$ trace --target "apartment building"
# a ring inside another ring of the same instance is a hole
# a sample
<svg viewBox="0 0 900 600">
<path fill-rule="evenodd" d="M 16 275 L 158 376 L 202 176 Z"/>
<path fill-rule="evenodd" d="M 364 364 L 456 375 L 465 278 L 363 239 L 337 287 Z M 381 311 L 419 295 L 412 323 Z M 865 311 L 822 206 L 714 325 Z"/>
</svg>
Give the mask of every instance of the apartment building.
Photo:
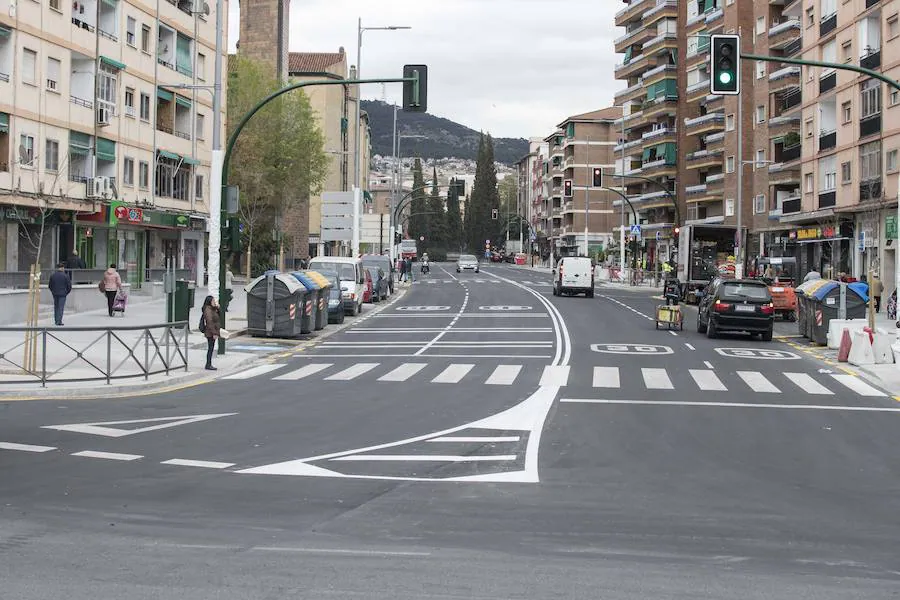
<svg viewBox="0 0 900 600">
<path fill-rule="evenodd" d="M 525 219 L 529 224 L 536 239 L 538 232 L 543 232 L 540 221 L 543 215 L 543 161 L 547 151 L 547 145 L 542 138 L 530 138 L 529 143 L 529 153 L 520 159 L 515 165 L 519 195 L 518 203 L 519 209 Z"/>
<path fill-rule="evenodd" d="M 199 282 L 203 280 L 213 116 L 211 93 L 193 86 L 211 85 L 214 78 L 216 16 L 207 3 L 188 0 L 80 0 L 0 1 L 0 264 L 8 271 L 26 271 L 36 257 L 35 242 L 43 221 L 44 237 L 40 261 L 45 268 L 78 250 L 88 266 L 101 268 L 114 261 L 134 286 L 157 276 L 170 258 Z"/>
</svg>

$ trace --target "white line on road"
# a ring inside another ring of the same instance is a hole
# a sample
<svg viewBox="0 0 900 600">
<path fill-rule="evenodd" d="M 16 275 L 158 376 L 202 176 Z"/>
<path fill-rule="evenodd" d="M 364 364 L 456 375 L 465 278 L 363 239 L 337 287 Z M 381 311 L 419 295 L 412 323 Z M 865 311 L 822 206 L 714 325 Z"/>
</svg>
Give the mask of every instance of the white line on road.
<svg viewBox="0 0 900 600">
<path fill-rule="evenodd" d="M 326 549 L 318 548 L 280 547 L 264 547 L 258 546 L 250 549 L 254 551 L 296 553 L 323 554 L 374 556 L 399 557 L 424 557 L 431 556 L 431 553 L 427 552 L 397 551 L 372 550 L 352 549 L 338 549 L 330 548 Z"/>
<path fill-rule="evenodd" d="M 57 449 L 53 447 L 5 442 L 0 442 L 0 450 L 4 450 L 19 451 L 41 453 L 52 451 Z"/>
<path fill-rule="evenodd" d="M 840 383 L 862 396 L 875 397 L 884 397 L 886 394 L 871 386 L 866 383 L 858 377 L 846 374 L 833 374 L 832 377 Z"/>
<path fill-rule="evenodd" d="M 694 351 L 696 350 L 694 346 L 689 343 L 685 343 L 685 346 L 690 350 Z"/>
<path fill-rule="evenodd" d="M 108 460 L 129 461 L 137 460 L 143 458 L 143 455 L 126 454 L 106 452 L 87 450 L 89 451 L 84 451 L 73 453 L 72 456 L 78 456 L 82 457 L 104 459 Z"/>
<path fill-rule="evenodd" d="M 520 440 L 520 436 L 444 436 L 427 440 L 427 442 L 432 443 L 492 443 L 517 442 Z"/>
<path fill-rule="evenodd" d="M 713 367 L 712 363 L 708 361 L 704 361 L 704 365 L 709 369 L 713 369 Z"/>
<path fill-rule="evenodd" d="M 674 336 L 678 336 L 678 333 L 672 330 L 669 330 L 669 333 Z"/>
<path fill-rule="evenodd" d="M 230 463 L 210 461 L 205 461 L 182 459 L 169 459 L 171 460 L 162 461 L 161 464 L 193 467 L 215 469 L 225 469 L 234 466 L 234 463 Z"/>
<path fill-rule="evenodd" d="M 861 412 L 877 412 L 900 413 L 900 408 L 831 405 L 775 404 L 767 403 L 763 404 L 745 403 L 689 401 L 617 400 L 593 399 L 561 398 L 560 403 L 606 404 L 611 405 L 637 405 L 706 407 L 786 409 L 791 410 L 815 410 Z"/>
<path fill-rule="evenodd" d="M 429 353 L 426 358 L 455 358 L 462 359 L 485 358 L 495 358 L 506 359 L 510 358 L 521 359 L 548 359 L 552 358 L 550 355 L 522 354 L 443 354 Z M 307 355 L 299 354 L 294 358 L 308 358 L 312 359 L 319 358 L 404 358 L 419 357 L 414 354 L 395 353 L 391 354 L 387 353 L 361 353 L 333 354 L 329 353 L 316 355 L 311 354 Z"/>
<path fill-rule="evenodd" d="M 827 395 L 833 395 L 833 392 L 826 388 L 809 375 L 804 373 L 783 373 L 787 378 L 801 389 L 810 394 Z"/>
<path fill-rule="evenodd" d="M 539 385 L 542 387 L 559 387 L 566 386 L 569 376 L 570 370 L 570 366 L 545 366 Z"/>
<path fill-rule="evenodd" d="M 355 455 L 340 457 L 329 459 L 333 461 L 343 461 L 364 462 L 368 461 L 389 462 L 452 462 L 456 463 L 471 462 L 493 462 L 512 461 L 516 460 L 516 455 L 497 455 L 489 456 L 467 455 L 391 455 L 357 454 Z"/>
<path fill-rule="evenodd" d="M 378 378 L 378 381 L 393 382 L 401 382 L 405 381 L 426 367 L 427 363 L 404 363 L 383 376 Z"/>
<path fill-rule="evenodd" d="M 236 380 L 248 379 L 274 371 L 284 366 L 284 364 L 268 364 L 266 365 L 262 365 L 234 374 L 223 377 L 221 379 Z"/>
<path fill-rule="evenodd" d="M 314 364 L 311 364 L 285 374 L 273 378 L 274 380 L 293 381 L 299 380 L 322 371 L 332 366 L 332 363 L 318 363 Z"/>
<path fill-rule="evenodd" d="M 728 391 L 725 386 L 712 370 L 689 369 L 689 373 L 701 390 L 706 391 Z"/>
<path fill-rule="evenodd" d="M 753 391 L 761 393 L 781 393 L 779 389 L 766 378 L 762 373 L 755 371 L 738 371 L 737 374 Z"/>
<path fill-rule="evenodd" d="M 621 384 L 620 380 L 619 367 L 594 367 L 593 378 L 593 387 L 598 388 L 619 388 Z"/>
<path fill-rule="evenodd" d="M 665 369 L 659 368 L 642 368 L 642 373 L 645 385 L 648 389 L 674 389 L 671 381 Z"/>
<path fill-rule="evenodd" d="M 516 379 L 522 369 L 522 365 L 498 365 L 494 370 L 485 383 L 487 385 L 511 385 Z"/>
<path fill-rule="evenodd" d="M 366 373 L 377 367 L 381 363 L 359 363 L 330 376 L 325 378 L 326 381 L 348 381 Z"/>
<path fill-rule="evenodd" d="M 475 364 L 451 364 L 442 372 L 431 380 L 434 383 L 457 383 L 461 380 L 474 368 Z"/>
<path fill-rule="evenodd" d="M 461 315 L 464 313 L 469 300 L 469 293 L 467 289 L 460 310 L 450 323 L 445 327 L 443 331 L 435 336 L 431 341 L 426 344 L 415 353 L 415 355 L 420 356 L 438 342 L 444 335 L 451 330 L 453 326 L 457 323 Z"/>
</svg>

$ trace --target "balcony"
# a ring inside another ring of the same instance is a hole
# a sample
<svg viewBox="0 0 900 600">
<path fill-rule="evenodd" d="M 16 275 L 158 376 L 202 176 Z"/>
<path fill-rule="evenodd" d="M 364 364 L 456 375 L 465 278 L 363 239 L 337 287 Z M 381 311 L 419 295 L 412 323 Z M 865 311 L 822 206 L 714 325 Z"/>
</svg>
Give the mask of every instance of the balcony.
<svg viewBox="0 0 900 600">
<path fill-rule="evenodd" d="M 818 208 L 822 209 L 834 207 L 836 204 L 836 193 L 833 189 L 832 191 L 823 192 L 818 195 Z"/>
<path fill-rule="evenodd" d="M 800 180 L 800 171 L 799 164 L 788 164 L 781 162 L 782 163 L 770 164 L 767 171 L 768 181 L 769 185 L 782 185 L 799 184 Z"/>
<path fill-rule="evenodd" d="M 709 134 L 705 138 L 705 142 L 708 150 L 718 149 L 724 142 L 725 132 L 717 132 Z"/>
<path fill-rule="evenodd" d="M 783 94 L 781 98 L 781 109 L 782 113 L 786 113 L 799 106 L 802 104 L 802 93 L 799 87 L 788 91 Z"/>
<path fill-rule="evenodd" d="M 677 97 L 663 96 L 647 102 L 643 105 L 642 112 L 647 119 L 651 119 L 663 114 L 668 114 L 674 116 L 677 108 L 678 101 Z"/>
<path fill-rule="evenodd" d="M 641 137 L 641 142 L 646 142 L 652 140 L 655 145 L 662 142 L 661 138 L 672 136 L 674 137 L 675 133 L 675 128 L 663 127 L 644 132 Z"/>
<path fill-rule="evenodd" d="M 628 23 L 639 19 L 645 11 L 652 7 L 656 3 L 652 0 L 634 0 L 615 14 L 615 25 L 619 27 L 623 27 Z"/>
<path fill-rule="evenodd" d="M 721 165 L 724 152 L 722 149 L 716 150 L 710 150 L 700 150 L 688 153 L 685 157 L 688 169 L 694 169 Z"/>
<path fill-rule="evenodd" d="M 830 131 L 820 131 L 819 138 L 818 151 L 823 152 L 832 149 L 836 147 L 836 130 Z"/>
<path fill-rule="evenodd" d="M 865 5 L 866 9 L 870 8 L 874 6 L 880 2 L 880 0 L 866 0 L 866 1 Z"/>
<path fill-rule="evenodd" d="M 663 18 L 676 18 L 678 15 L 678 0 L 656 0 L 656 5 L 643 13 L 641 17 L 643 22 L 648 26 Z"/>
<path fill-rule="evenodd" d="M 614 72 L 616 79 L 627 79 L 638 75 L 644 72 L 649 65 L 649 56 L 645 54 L 640 54 L 632 57 L 628 61 L 616 66 Z"/>
<path fill-rule="evenodd" d="M 615 153 L 628 152 L 633 149 L 639 149 L 643 143 L 643 139 L 638 139 L 629 141 L 624 144 L 619 144 L 614 147 L 613 150 Z"/>
<path fill-rule="evenodd" d="M 879 112 L 878 114 L 873 115 L 860 119 L 860 138 L 865 137 L 882 132 L 881 115 Z"/>
<path fill-rule="evenodd" d="M 620 105 L 635 99 L 644 93 L 644 85 L 640 82 L 616 93 L 614 97 L 615 104 Z"/>
<path fill-rule="evenodd" d="M 641 24 L 635 28 L 616 39 L 614 43 L 616 53 L 623 53 L 630 46 L 634 44 L 642 44 L 653 35 L 653 31 Z"/>
<path fill-rule="evenodd" d="M 782 137 L 790 132 L 799 133 L 801 120 L 799 116 L 782 116 L 770 118 L 768 125 L 768 129 L 770 138 Z"/>
<path fill-rule="evenodd" d="M 881 199 L 883 192 L 882 183 L 881 179 L 874 179 L 860 182 L 860 201 Z"/>
<path fill-rule="evenodd" d="M 820 38 L 832 32 L 836 29 L 837 23 L 837 14 L 836 12 L 823 18 L 820 23 Z"/>
<path fill-rule="evenodd" d="M 872 70 L 880 69 L 881 63 L 881 53 L 880 49 L 869 49 L 869 52 L 860 59 L 860 67 Z"/>
<path fill-rule="evenodd" d="M 723 193 L 725 173 L 716 173 L 714 174 L 707 175 L 706 180 L 707 189 L 709 193 L 715 195 Z"/>
<path fill-rule="evenodd" d="M 676 48 L 678 35 L 674 32 L 665 32 L 665 33 L 655 36 L 644 44 L 643 49 L 643 54 L 658 54 Z"/>
<path fill-rule="evenodd" d="M 677 69 L 676 65 L 662 64 L 652 68 L 643 73 L 642 78 L 642 85 L 646 86 L 656 82 L 667 77 L 672 76 L 676 73 Z"/>
<path fill-rule="evenodd" d="M 710 88 L 710 79 L 706 79 L 688 86 L 686 91 L 688 101 L 694 101 L 700 98 L 705 98 L 707 95 Z"/>
<path fill-rule="evenodd" d="M 696 185 L 686 186 L 685 191 L 688 196 L 697 195 L 703 195 L 707 193 L 707 184 L 705 183 Z"/>
<path fill-rule="evenodd" d="M 787 163 L 800 159 L 801 156 L 802 144 L 798 142 L 792 145 L 784 145 L 780 157 L 780 162 Z M 776 154 L 776 161 L 778 158 Z"/>
<path fill-rule="evenodd" d="M 725 115 L 722 113 L 711 113 L 703 116 L 690 119 L 685 119 L 685 125 L 689 134 L 698 134 L 713 131 L 719 131 L 724 129 Z"/>
<path fill-rule="evenodd" d="M 802 38 L 798 38 L 788 44 L 781 49 L 785 57 L 792 57 L 797 54 L 802 50 Z"/>
<path fill-rule="evenodd" d="M 835 88 L 836 84 L 837 75 L 836 71 L 832 71 L 829 73 L 825 74 L 820 77 L 819 82 L 819 95 L 823 94 Z"/>
<path fill-rule="evenodd" d="M 713 24 L 717 26 L 716 22 L 722 19 L 724 15 L 724 10 L 720 7 L 706 13 L 705 20 L 707 27 L 715 26 Z"/>
<path fill-rule="evenodd" d="M 798 196 L 784 199 L 782 203 L 782 214 L 789 214 L 801 212 L 802 206 L 802 198 Z"/>
<path fill-rule="evenodd" d="M 782 49 L 800 37 L 801 33 L 801 25 L 799 19 L 791 19 L 771 27 L 768 32 L 769 44 L 770 49 Z"/>
<path fill-rule="evenodd" d="M 665 158 L 645 162 L 642 164 L 641 173 L 644 176 L 653 177 L 666 175 L 668 174 L 675 175 L 676 171 L 676 166 L 673 161 L 671 162 Z"/>
<path fill-rule="evenodd" d="M 798 66 L 790 66 L 776 70 L 768 75 L 770 92 L 776 93 L 786 89 L 798 87 L 800 83 L 801 68 Z"/>
</svg>

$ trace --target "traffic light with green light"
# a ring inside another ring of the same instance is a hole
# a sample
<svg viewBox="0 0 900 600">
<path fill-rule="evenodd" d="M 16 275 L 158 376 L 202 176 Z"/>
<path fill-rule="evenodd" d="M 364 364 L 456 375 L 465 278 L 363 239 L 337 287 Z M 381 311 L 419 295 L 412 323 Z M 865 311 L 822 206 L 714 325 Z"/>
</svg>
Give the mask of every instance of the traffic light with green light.
<svg viewBox="0 0 900 600">
<path fill-rule="evenodd" d="M 711 48 L 711 67 L 710 92 L 714 95 L 738 95 L 740 91 L 740 38 L 736 35 L 712 35 L 710 44 Z"/>
</svg>

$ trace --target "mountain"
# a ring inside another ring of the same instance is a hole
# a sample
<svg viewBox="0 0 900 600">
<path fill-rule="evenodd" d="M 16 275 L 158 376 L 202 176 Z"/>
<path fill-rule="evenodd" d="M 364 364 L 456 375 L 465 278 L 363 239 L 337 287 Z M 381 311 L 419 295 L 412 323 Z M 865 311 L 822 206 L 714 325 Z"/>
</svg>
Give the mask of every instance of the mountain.
<svg viewBox="0 0 900 600">
<path fill-rule="evenodd" d="M 476 160 L 479 132 L 450 120 L 425 113 L 410 113 L 398 112 L 398 127 L 402 135 L 421 135 L 426 137 L 419 139 L 403 139 L 401 150 L 404 155 L 416 154 L 424 158 L 456 158 Z M 363 100 L 360 107 L 368 113 L 372 137 L 373 155 L 392 156 L 393 105 L 376 100 Z M 529 145 L 525 138 L 494 138 L 495 157 L 498 162 L 512 165 L 527 154 Z"/>
</svg>

